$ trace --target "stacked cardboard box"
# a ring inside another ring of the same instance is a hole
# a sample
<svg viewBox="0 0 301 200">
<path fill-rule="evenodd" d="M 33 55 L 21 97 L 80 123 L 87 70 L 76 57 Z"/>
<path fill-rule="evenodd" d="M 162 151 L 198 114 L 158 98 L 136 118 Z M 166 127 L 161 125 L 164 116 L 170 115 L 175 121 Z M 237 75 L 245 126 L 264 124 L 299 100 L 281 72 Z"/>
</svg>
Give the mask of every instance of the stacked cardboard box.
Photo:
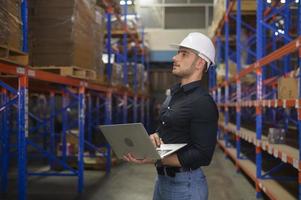
<svg viewBox="0 0 301 200">
<path fill-rule="evenodd" d="M 291 71 L 284 76 L 280 77 L 277 81 L 278 91 L 278 99 L 298 99 L 299 97 L 299 76 L 300 72 L 299 68 L 296 69 Z"/>
<path fill-rule="evenodd" d="M 76 66 L 96 70 L 102 57 L 97 54 L 101 47 L 100 34 L 102 26 L 97 26 L 95 14 L 95 5 L 89 0 L 50 0 L 29 0 L 29 18 L 30 64 L 36 66 L 47 66 L 51 65 L 62 66 Z"/>
<path fill-rule="evenodd" d="M 22 46 L 22 30 L 21 9 L 21 0 L 0 0 L 0 45 L 4 45 L 7 46 L 12 49 L 21 50 Z"/>
<path fill-rule="evenodd" d="M 94 43 L 95 47 L 96 63 L 96 68 L 97 78 L 100 82 L 104 82 L 104 73 L 105 67 L 102 58 L 104 46 L 104 31 L 106 27 L 105 20 L 105 13 L 103 9 L 99 7 L 96 7 L 95 16 L 96 27 L 94 28 L 95 34 L 95 41 Z"/>
</svg>

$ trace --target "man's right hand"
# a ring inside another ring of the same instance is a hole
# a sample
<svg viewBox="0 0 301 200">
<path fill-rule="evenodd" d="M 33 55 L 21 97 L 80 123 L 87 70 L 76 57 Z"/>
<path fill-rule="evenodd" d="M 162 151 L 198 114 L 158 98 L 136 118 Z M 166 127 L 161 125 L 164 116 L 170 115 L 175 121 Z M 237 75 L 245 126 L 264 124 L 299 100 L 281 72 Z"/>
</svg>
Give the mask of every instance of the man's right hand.
<svg viewBox="0 0 301 200">
<path fill-rule="evenodd" d="M 150 138 L 150 139 L 155 147 L 161 147 L 159 146 L 163 143 L 161 139 L 158 134 L 159 133 L 154 133 L 149 136 Z"/>
</svg>

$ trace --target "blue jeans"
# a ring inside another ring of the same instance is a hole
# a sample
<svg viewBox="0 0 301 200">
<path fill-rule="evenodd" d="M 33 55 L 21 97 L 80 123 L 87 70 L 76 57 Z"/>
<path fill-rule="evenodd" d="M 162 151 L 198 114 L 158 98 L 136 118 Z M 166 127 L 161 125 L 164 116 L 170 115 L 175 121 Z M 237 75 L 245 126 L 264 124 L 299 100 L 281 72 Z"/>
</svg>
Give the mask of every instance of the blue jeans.
<svg viewBox="0 0 301 200">
<path fill-rule="evenodd" d="M 182 172 L 176 173 L 175 177 L 166 176 L 162 175 L 158 175 L 155 186 L 153 200 L 208 200 L 208 187 L 207 183 L 206 178 L 201 169 L 197 169 L 192 171 L 186 172 Z"/>
</svg>

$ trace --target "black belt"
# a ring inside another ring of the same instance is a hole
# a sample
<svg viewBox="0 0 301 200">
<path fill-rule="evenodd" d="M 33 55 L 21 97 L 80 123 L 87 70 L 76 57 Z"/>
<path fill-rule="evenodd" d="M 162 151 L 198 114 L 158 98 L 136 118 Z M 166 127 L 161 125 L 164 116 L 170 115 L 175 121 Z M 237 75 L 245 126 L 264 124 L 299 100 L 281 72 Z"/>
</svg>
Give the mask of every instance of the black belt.
<svg viewBox="0 0 301 200">
<path fill-rule="evenodd" d="M 160 175 L 168 176 L 173 177 L 175 177 L 176 173 L 185 172 L 195 170 L 190 168 L 174 167 L 168 167 L 162 166 L 164 167 L 157 167 L 156 170 L 157 168 L 157 173 Z"/>
</svg>

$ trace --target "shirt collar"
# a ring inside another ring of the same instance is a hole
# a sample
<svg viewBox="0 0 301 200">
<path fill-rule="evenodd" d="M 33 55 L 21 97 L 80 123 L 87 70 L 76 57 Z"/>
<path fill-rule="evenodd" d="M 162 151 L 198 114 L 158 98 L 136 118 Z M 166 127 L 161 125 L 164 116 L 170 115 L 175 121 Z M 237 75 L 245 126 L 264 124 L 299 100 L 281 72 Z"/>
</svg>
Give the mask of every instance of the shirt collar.
<svg viewBox="0 0 301 200">
<path fill-rule="evenodd" d="M 186 84 L 182 86 L 180 85 L 182 84 L 178 83 L 171 88 L 171 93 L 172 95 L 176 93 L 178 91 L 182 89 L 185 92 L 187 92 L 194 89 L 198 87 L 201 87 L 201 81 L 199 80 L 197 81 L 196 81 Z"/>
</svg>

